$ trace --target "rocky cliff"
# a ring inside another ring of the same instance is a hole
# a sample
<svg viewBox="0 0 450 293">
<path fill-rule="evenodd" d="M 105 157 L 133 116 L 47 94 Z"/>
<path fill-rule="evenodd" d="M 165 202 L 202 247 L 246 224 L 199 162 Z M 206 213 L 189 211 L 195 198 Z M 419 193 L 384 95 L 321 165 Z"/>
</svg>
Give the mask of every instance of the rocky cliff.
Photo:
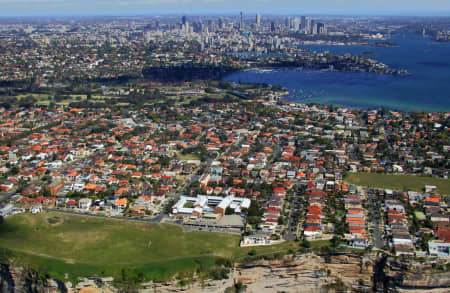
<svg viewBox="0 0 450 293">
<path fill-rule="evenodd" d="M 449 292 L 450 286 L 450 266 L 448 261 L 436 259 L 406 259 L 387 257 L 384 261 L 385 263 L 383 267 L 384 281 L 384 286 L 387 292 L 404 292 L 420 290 L 428 292 Z"/>
<path fill-rule="evenodd" d="M 251 264 L 237 264 L 235 276 L 235 282 L 240 282 L 247 286 L 248 291 L 253 292 L 269 292 L 274 290 L 286 292 L 331 292 L 335 291 L 362 292 L 371 292 L 373 283 L 373 272 L 375 255 L 362 256 L 350 254 L 320 256 L 313 254 L 308 254 L 296 257 L 273 261 L 262 261 Z"/>
<path fill-rule="evenodd" d="M 186 287 L 180 288 L 176 280 L 169 281 L 162 283 L 152 283 L 142 284 L 141 293 L 148 292 L 224 292 L 226 288 L 231 288 L 237 284 L 246 287 L 246 292 L 399 292 L 429 292 L 438 293 L 449 292 L 450 284 L 450 265 L 448 260 L 418 259 L 404 259 L 387 256 L 383 254 L 368 254 L 362 255 L 351 253 L 339 253 L 319 255 L 311 253 L 297 256 L 287 256 L 281 259 L 271 260 L 260 260 L 243 263 L 236 263 L 228 278 L 223 280 L 198 280 L 191 283 Z M 0 264 L 0 293 L 17 293 L 29 292 L 33 293 L 74 292 L 118 292 L 112 285 L 111 280 L 107 282 L 94 282 L 87 279 L 73 287 L 70 284 L 67 288 L 63 283 L 43 278 L 32 269 L 4 264 Z"/>
<path fill-rule="evenodd" d="M 64 292 L 68 291 L 64 288 L 64 285 L 56 281 L 52 280 L 46 280 L 40 277 L 37 272 L 29 268 L 14 266 L 7 264 L 0 264 L 0 292 L 3 293 L 39 293 L 43 292 L 47 293 L 60 292 Z"/>
</svg>

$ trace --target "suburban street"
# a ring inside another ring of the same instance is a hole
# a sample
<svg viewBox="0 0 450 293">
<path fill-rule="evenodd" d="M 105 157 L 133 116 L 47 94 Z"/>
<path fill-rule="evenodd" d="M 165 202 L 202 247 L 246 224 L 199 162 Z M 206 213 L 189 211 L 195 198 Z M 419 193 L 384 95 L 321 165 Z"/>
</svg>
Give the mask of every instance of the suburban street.
<svg viewBox="0 0 450 293">
<path fill-rule="evenodd" d="M 368 199 L 370 206 L 371 204 L 371 209 L 369 209 L 369 218 L 371 221 L 372 226 L 373 230 L 372 237 L 373 235 L 373 241 L 374 247 L 378 249 L 382 249 L 384 248 L 384 244 L 383 235 L 384 234 L 383 230 L 382 215 L 380 215 L 380 209 L 379 204 L 377 200 L 377 195 L 372 191 L 374 190 L 369 190 L 368 193 Z"/>
<path fill-rule="evenodd" d="M 8 201 L 15 193 L 15 191 L 13 191 L 9 192 L 0 194 L 0 206 L 4 205 L 2 204 Z"/>
<path fill-rule="evenodd" d="M 298 186 L 291 204 L 292 204 L 289 215 L 289 219 L 287 232 L 284 238 L 288 241 L 293 241 L 297 239 L 298 227 L 298 223 L 299 219 L 295 217 L 296 212 L 300 209 L 301 209 L 301 204 L 299 199 L 302 194 L 302 191 L 301 186 Z"/>
</svg>

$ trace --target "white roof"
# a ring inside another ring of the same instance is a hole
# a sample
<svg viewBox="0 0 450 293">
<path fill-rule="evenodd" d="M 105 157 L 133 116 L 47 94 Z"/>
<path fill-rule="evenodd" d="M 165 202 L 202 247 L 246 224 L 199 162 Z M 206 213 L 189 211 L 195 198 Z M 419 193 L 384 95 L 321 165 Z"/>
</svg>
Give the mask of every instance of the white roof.
<svg viewBox="0 0 450 293">
<path fill-rule="evenodd" d="M 218 207 L 223 209 L 224 210 L 230 205 L 233 199 L 233 197 L 229 196 L 226 197 L 222 200 L 218 206 Z"/>
<path fill-rule="evenodd" d="M 197 205 L 201 207 L 203 207 L 208 204 L 207 203 L 208 199 L 207 196 L 200 196 L 200 195 L 196 198 L 190 198 L 194 200 L 192 201 L 195 201 L 194 205 L 197 206 Z"/>
<path fill-rule="evenodd" d="M 201 207 L 196 207 L 193 209 L 193 213 L 194 211 L 199 213 L 202 214 L 203 210 Z"/>
<path fill-rule="evenodd" d="M 225 198 L 217 196 L 211 196 L 199 195 L 196 197 L 191 197 L 181 196 L 179 200 L 173 207 L 173 212 L 176 213 L 191 214 L 195 210 L 201 213 L 204 212 L 209 212 L 213 210 L 207 204 L 214 206 L 217 204 L 217 208 L 218 207 L 224 210 L 228 207 L 230 207 L 238 213 L 243 209 L 248 209 L 251 203 L 250 199 L 230 196 L 225 197 Z M 186 202 L 193 202 L 195 208 L 184 208 Z"/>
</svg>

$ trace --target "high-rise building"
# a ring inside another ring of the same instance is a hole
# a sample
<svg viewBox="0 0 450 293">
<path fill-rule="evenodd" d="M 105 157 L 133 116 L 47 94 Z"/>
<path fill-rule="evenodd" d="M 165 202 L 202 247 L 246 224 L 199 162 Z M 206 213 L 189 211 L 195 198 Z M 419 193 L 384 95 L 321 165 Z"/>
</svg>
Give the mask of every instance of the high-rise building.
<svg viewBox="0 0 450 293">
<path fill-rule="evenodd" d="M 222 29 L 224 28 L 224 24 L 223 17 L 220 17 L 218 21 L 219 28 Z"/>
<path fill-rule="evenodd" d="M 273 46 L 277 49 L 279 49 L 281 45 L 281 40 L 277 37 L 276 36 L 273 40 Z"/>
<path fill-rule="evenodd" d="M 216 23 L 212 20 L 208 20 L 208 30 L 211 32 L 215 32 L 216 30 Z"/>
<path fill-rule="evenodd" d="M 310 34 L 314 35 L 318 34 L 318 24 L 315 20 L 311 20 L 311 23 Z"/>
<path fill-rule="evenodd" d="M 243 14 L 242 10 L 240 13 L 240 22 L 239 29 L 242 30 L 244 29 Z"/>
<path fill-rule="evenodd" d="M 320 34 L 326 34 L 326 29 L 324 24 L 319 22 L 317 24 L 317 33 Z"/>
<path fill-rule="evenodd" d="M 307 20 L 305 16 L 301 16 L 300 19 L 300 28 L 301 30 L 305 30 L 307 27 Z"/>
<path fill-rule="evenodd" d="M 195 33 L 199 33 L 203 32 L 203 24 L 200 20 L 199 22 L 195 22 L 192 24 L 192 28 Z"/>
<path fill-rule="evenodd" d="M 300 30 L 301 20 L 301 19 L 296 17 L 293 22 L 293 27 L 294 31 L 298 31 Z"/>
<path fill-rule="evenodd" d="M 289 29 L 290 27 L 291 29 L 291 17 L 289 16 L 287 16 L 285 20 L 285 27 Z"/>
<path fill-rule="evenodd" d="M 181 29 L 182 33 L 186 34 L 187 33 L 189 32 L 189 24 L 187 20 L 187 17 L 184 15 L 183 14 L 181 21 Z"/>
<path fill-rule="evenodd" d="M 310 34 L 311 32 L 312 23 L 312 19 L 308 18 L 306 20 L 306 25 L 304 30 L 305 32 L 305 34 Z"/>
<path fill-rule="evenodd" d="M 270 28 L 271 32 L 275 32 L 276 27 L 275 26 L 275 22 L 273 21 L 272 20 Z"/>
<path fill-rule="evenodd" d="M 259 29 L 261 22 L 261 17 L 259 13 L 257 14 L 256 15 L 256 28 Z"/>
</svg>

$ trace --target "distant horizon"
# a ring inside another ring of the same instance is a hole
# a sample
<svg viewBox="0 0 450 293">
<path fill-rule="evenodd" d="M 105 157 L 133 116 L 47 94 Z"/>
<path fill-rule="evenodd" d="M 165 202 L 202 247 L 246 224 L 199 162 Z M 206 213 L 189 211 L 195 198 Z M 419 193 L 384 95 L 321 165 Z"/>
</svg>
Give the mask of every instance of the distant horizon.
<svg viewBox="0 0 450 293">
<path fill-rule="evenodd" d="M 134 11 L 117 13 L 109 12 L 70 13 L 66 12 L 45 13 L 23 14 L 2 14 L 0 11 L 0 18 L 61 18 L 84 17 L 137 17 L 178 16 L 186 15 L 187 16 L 217 16 L 238 17 L 241 10 L 223 12 L 215 11 L 158 11 L 145 13 Z M 368 12 L 316 12 L 310 11 L 284 13 L 277 11 L 246 11 L 242 10 L 244 13 L 244 17 L 254 16 L 255 14 L 259 14 L 262 16 L 301 16 L 299 15 L 312 16 L 341 17 L 422 17 L 427 18 L 431 17 L 450 18 L 450 11 L 422 12 L 421 14 L 412 12 L 409 13 L 396 11 L 383 11 L 370 13 Z"/>
<path fill-rule="evenodd" d="M 318 0 L 314 1 L 306 0 L 76 0 L 0 0 L 1 9 L 0 17 L 26 17 L 101 16 L 174 15 L 235 15 L 242 11 L 247 14 L 259 13 L 263 15 L 297 15 L 374 16 L 450 16 L 450 1 L 446 0 L 343 0 Z"/>
</svg>

